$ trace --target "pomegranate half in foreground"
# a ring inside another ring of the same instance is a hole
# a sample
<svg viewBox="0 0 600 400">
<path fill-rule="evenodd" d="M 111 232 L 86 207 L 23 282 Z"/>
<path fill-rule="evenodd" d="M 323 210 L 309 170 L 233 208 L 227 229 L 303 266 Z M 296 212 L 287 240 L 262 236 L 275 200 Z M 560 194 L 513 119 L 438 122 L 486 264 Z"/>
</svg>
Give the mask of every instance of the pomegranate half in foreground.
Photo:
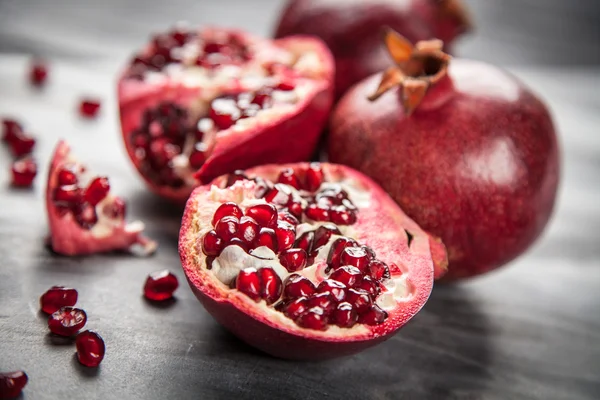
<svg viewBox="0 0 600 400">
<path fill-rule="evenodd" d="M 387 339 L 417 313 L 425 303 L 432 289 L 435 269 L 445 269 L 445 250 L 441 242 L 434 240 L 403 213 L 388 195 L 366 176 L 349 168 L 331 164 L 299 164 L 267 165 L 217 178 L 211 184 L 196 188 L 187 203 L 180 233 L 179 250 L 183 268 L 193 291 L 208 311 L 220 323 L 247 343 L 277 357 L 293 359 L 326 359 L 355 353 Z"/>
<path fill-rule="evenodd" d="M 175 201 L 185 202 L 194 187 L 220 175 L 260 164 L 302 161 L 308 159 L 314 151 L 332 105 L 334 65 L 330 52 L 319 39 L 297 36 L 275 41 L 255 37 L 240 31 L 215 28 L 192 30 L 180 26 L 158 35 L 129 63 L 119 80 L 118 91 L 122 132 L 128 155 L 151 189 L 162 196 Z"/>
<path fill-rule="evenodd" d="M 141 235 L 145 225 L 139 221 L 125 224 L 126 203 L 111 193 L 108 178 L 93 175 L 89 169 L 72 155 L 68 144 L 64 141 L 60 141 L 55 150 L 50 166 L 46 191 L 46 203 L 50 232 L 50 245 L 55 252 L 66 255 L 78 255 L 121 250 L 128 250 L 140 255 L 148 255 L 155 251 L 157 243 Z"/>
</svg>

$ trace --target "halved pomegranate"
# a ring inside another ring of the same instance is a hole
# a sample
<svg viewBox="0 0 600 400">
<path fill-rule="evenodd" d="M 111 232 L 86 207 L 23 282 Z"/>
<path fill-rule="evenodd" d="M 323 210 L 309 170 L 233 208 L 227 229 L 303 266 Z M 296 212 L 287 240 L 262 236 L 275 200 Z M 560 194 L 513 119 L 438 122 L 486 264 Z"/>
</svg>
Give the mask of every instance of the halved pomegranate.
<svg viewBox="0 0 600 400">
<path fill-rule="evenodd" d="M 314 150 L 332 104 L 334 67 L 331 54 L 321 40 L 300 36 L 274 41 L 255 37 L 241 31 L 212 28 L 193 30 L 179 26 L 168 32 L 155 35 L 150 43 L 131 60 L 120 78 L 118 86 L 122 132 L 128 155 L 151 189 L 163 197 L 183 202 L 199 183 L 205 183 L 222 174 L 264 163 L 292 162 L 308 159 Z"/>
<path fill-rule="evenodd" d="M 293 359 L 323 359 L 352 354 L 385 340 L 412 318 L 425 303 L 432 289 L 434 274 L 433 253 L 443 252 L 443 245 L 433 240 L 399 209 L 390 197 L 370 179 L 356 171 L 339 165 L 298 163 L 285 165 L 267 165 L 216 178 L 211 184 L 196 188 L 187 203 L 180 232 L 179 251 L 183 267 L 193 291 L 209 312 L 223 325 L 246 342 L 274 356 Z"/>
<path fill-rule="evenodd" d="M 108 178 L 92 176 L 86 166 L 81 163 L 71 154 L 69 145 L 64 141 L 60 141 L 57 146 L 50 165 L 46 193 L 46 205 L 50 230 L 50 244 L 55 252 L 68 255 L 86 254 L 116 250 L 129 250 L 142 255 L 154 253 L 157 243 L 141 235 L 145 225 L 139 221 L 126 224 L 124 220 L 126 207 L 125 202 L 111 193 Z"/>
</svg>

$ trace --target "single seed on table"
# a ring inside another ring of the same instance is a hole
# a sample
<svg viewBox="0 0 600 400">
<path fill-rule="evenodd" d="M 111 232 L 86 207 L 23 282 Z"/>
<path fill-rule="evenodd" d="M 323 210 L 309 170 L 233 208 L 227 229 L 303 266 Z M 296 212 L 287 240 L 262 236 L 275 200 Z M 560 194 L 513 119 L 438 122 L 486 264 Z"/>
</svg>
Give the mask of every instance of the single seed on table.
<svg viewBox="0 0 600 400">
<path fill-rule="evenodd" d="M 145 297 L 150 300 L 157 301 L 163 301 L 172 298 L 174 292 L 179 286 L 177 277 L 168 270 L 152 272 L 147 278 L 145 283 L 143 292 Z"/>
<path fill-rule="evenodd" d="M 67 306 L 64 306 L 49 316 L 48 325 L 51 332 L 61 336 L 71 336 L 76 333 L 85 325 L 87 318 L 85 311 L 81 309 Z"/>
<path fill-rule="evenodd" d="M 104 340 L 95 332 L 87 329 L 86 331 L 79 333 L 76 338 L 77 357 L 79 362 L 86 367 L 97 367 L 103 360 L 105 353 L 105 347 Z"/>
</svg>

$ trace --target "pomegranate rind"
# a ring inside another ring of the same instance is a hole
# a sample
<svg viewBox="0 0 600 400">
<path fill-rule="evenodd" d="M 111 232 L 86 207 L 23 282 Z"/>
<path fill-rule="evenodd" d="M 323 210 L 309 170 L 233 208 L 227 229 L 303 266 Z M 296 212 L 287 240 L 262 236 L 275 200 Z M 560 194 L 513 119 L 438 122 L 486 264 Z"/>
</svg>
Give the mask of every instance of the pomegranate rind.
<svg viewBox="0 0 600 400">
<path fill-rule="evenodd" d="M 70 146 L 62 139 L 57 145 L 50 164 L 46 190 L 46 205 L 50 234 L 48 240 L 53 252 L 69 256 L 108 252 L 118 250 L 125 250 L 141 255 L 151 255 L 157 248 L 156 242 L 142 235 L 143 224 L 139 221 L 128 224 L 122 223 L 113 227 L 109 235 L 102 237 L 95 236 L 92 232 L 81 227 L 70 212 L 60 215 L 52 199 L 53 190 L 58 187 L 58 175 L 61 168 L 67 161 L 73 162 Z"/>
<path fill-rule="evenodd" d="M 155 193 L 174 202 L 182 203 L 186 201 L 193 189 L 200 184 L 206 184 L 219 175 L 265 163 L 278 163 L 302 161 L 308 159 L 314 152 L 332 106 L 334 93 L 333 84 L 335 72 L 334 60 L 328 48 L 320 39 L 309 36 L 299 35 L 278 40 L 260 39 L 242 31 L 210 27 L 200 30 L 200 34 L 213 30 L 222 30 L 231 34 L 245 37 L 254 43 L 268 43 L 272 46 L 286 49 L 296 56 L 312 51 L 318 58 L 318 69 L 313 76 L 306 76 L 298 79 L 311 82 L 306 91 L 293 106 L 279 113 L 268 120 L 258 118 L 249 126 L 239 127 L 235 125 L 228 129 L 220 131 L 208 158 L 194 177 L 199 181 L 193 185 L 187 184 L 179 188 L 157 185 L 144 175 L 136 163 L 135 149 L 130 141 L 129 133 L 138 126 L 143 111 L 164 101 L 169 101 L 184 108 L 205 95 L 205 90 L 199 86 L 189 86 L 167 79 L 159 83 L 152 83 L 127 79 L 128 68 L 121 74 L 118 84 L 118 96 L 122 134 L 126 149 L 130 159 L 150 189 Z M 219 94 L 239 93 L 247 89 L 239 82 L 231 78 L 219 87 Z"/>
<path fill-rule="evenodd" d="M 254 183 L 250 181 L 239 182 L 229 189 L 216 189 L 225 187 L 226 176 L 219 177 L 209 184 L 196 188 L 188 200 L 182 221 L 179 240 L 179 252 L 183 268 L 192 290 L 209 313 L 220 323 L 245 342 L 267 353 L 280 358 L 314 360 L 331 358 L 353 354 L 388 339 L 420 310 L 428 299 L 433 286 L 434 268 L 431 256 L 429 235 L 422 230 L 402 212 L 392 199 L 375 183 L 364 175 L 347 167 L 330 164 L 321 164 L 328 181 L 349 180 L 370 194 L 370 207 L 360 210 L 354 231 L 356 240 L 372 247 L 380 258 L 398 266 L 392 275 L 406 275 L 410 294 L 389 311 L 385 322 L 377 326 L 358 325 L 350 330 L 330 326 L 328 330 L 322 331 L 301 328 L 282 315 L 271 309 L 272 313 L 268 313 L 264 302 L 257 303 L 243 294 L 224 285 L 205 267 L 206 258 L 198 246 L 199 232 L 207 229 L 202 225 L 210 223 L 210 217 L 223 199 L 215 200 L 215 191 L 226 196 L 229 190 L 249 196 L 254 192 Z M 249 177 L 258 176 L 274 180 L 283 168 L 307 168 L 307 163 L 261 166 L 246 171 Z M 412 234 L 410 249 L 405 230 Z"/>
</svg>

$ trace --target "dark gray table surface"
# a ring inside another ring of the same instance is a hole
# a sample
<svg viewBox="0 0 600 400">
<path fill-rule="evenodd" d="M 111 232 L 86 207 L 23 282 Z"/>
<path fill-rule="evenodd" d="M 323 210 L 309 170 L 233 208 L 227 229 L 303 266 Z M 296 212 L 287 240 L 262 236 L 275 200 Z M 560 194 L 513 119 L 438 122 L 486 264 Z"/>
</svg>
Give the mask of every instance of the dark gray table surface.
<svg viewBox="0 0 600 400">
<path fill-rule="evenodd" d="M 7 172 L 0 173 L 0 371 L 24 369 L 31 378 L 22 398 L 29 399 L 284 399 L 600 399 L 600 151 L 600 71 L 590 35 L 599 31 L 589 16 L 598 10 L 582 0 L 572 10 L 559 1 L 541 3 L 534 1 L 470 1 L 481 26 L 480 35 L 464 41 L 461 50 L 467 55 L 505 64 L 546 99 L 553 110 L 563 149 L 562 183 L 556 213 L 545 234 L 528 253 L 496 273 L 456 285 L 436 287 L 424 310 L 394 338 L 379 346 L 352 357 L 318 363 L 288 362 L 267 357 L 233 338 L 207 314 L 186 285 L 179 263 L 176 246 L 181 211 L 148 193 L 127 160 L 119 134 L 114 93 L 114 75 L 130 50 L 142 43 L 148 31 L 185 17 L 194 21 L 240 26 L 267 35 L 280 3 L 275 1 L 135 1 L 0 0 L 0 116 L 12 115 L 22 119 L 39 140 L 35 153 L 42 169 L 33 190 L 11 190 Z M 110 176 L 114 190 L 130 200 L 130 215 L 146 221 L 149 234 L 161 243 L 154 258 L 107 255 L 67 258 L 50 254 L 42 243 L 48 228 L 42 199 L 49 156 L 58 138 L 68 138 L 78 156 L 98 172 Z M 55 342 L 48 334 L 44 316 L 38 313 L 38 296 L 55 283 L 77 287 L 81 306 L 88 310 L 88 327 L 96 330 L 106 339 L 107 356 L 97 371 L 78 366 L 72 346 Z M 143 300 L 140 290 L 148 272 L 169 267 L 182 282 L 176 300 L 158 308 Z M 24 73 L 30 53 L 42 54 L 52 61 L 50 84 L 40 92 L 25 83 Z M 82 121 L 76 113 L 77 99 L 86 93 L 103 98 L 102 116 L 96 121 Z M 9 154 L 0 148 L 0 171 L 8 171 Z M 575 39 L 567 42 L 555 27 L 570 28 Z M 535 44 L 544 34 L 554 40 L 540 48 Z"/>
</svg>

